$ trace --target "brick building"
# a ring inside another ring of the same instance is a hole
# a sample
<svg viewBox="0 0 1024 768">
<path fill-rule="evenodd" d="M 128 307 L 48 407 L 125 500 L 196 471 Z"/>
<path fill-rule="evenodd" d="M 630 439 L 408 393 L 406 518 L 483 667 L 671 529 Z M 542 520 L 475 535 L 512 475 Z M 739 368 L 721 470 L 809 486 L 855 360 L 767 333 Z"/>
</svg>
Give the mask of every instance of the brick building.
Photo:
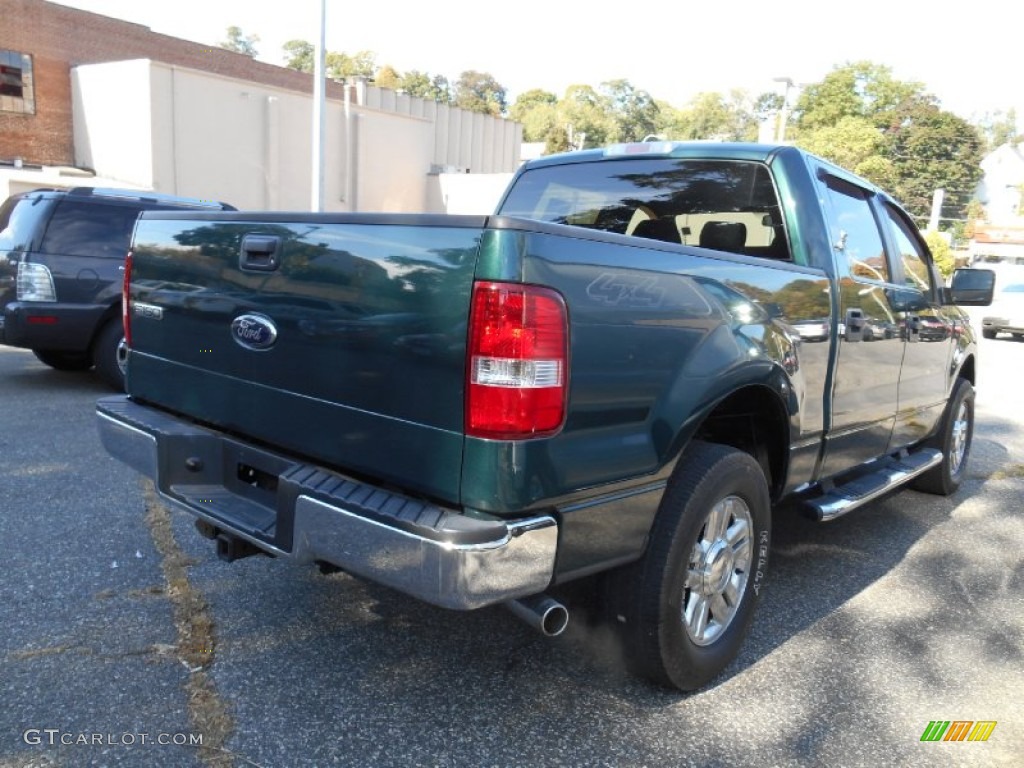
<svg viewBox="0 0 1024 768">
<path fill-rule="evenodd" d="M 0 161 L 20 157 L 25 163 L 74 166 L 71 80 L 70 71 L 76 65 L 136 59 L 151 59 L 178 66 L 302 92 L 312 91 L 311 75 L 253 60 L 249 56 L 152 32 L 148 27 L 40 0 L 0 0 L 0 66 L 5 66 L 0 107 Z M 341 97 L 342 86 L 331 82 L 327 96 Z"/>
<path fill-rule="evenodd" d="M 40 0 L 0 0 L 0 197 L 31 187 L 96 183 L 152 189 L 173 194 L 224 199 L 240 207 L 304 208 L 312 182 L 312 75 L 257 61 L 245 55 L 156 33 L 144 26 Z M 440 211 L 449 204 L 450 175 L 506 175 L 518 165 L 522 131 L 519 124 L 360 84 L 327 83 L 325 155 L 320 173 L 328 180 L 326 210 Z"/>
</svg>

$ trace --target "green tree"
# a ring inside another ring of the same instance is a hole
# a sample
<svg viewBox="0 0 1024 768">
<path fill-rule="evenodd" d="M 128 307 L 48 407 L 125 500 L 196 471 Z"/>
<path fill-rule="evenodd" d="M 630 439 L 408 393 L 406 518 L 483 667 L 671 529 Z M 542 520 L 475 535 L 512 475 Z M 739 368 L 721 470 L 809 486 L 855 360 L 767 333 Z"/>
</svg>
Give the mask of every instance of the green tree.
<svg viewBox="0 0 1024 768">
<path fill-rule="evenodd" d="M 899 198 L 911 214 L 925 219 L 930 211 L 934 190 L 943 188 L 945 193 L 941 216 L 945 220 L 965 218 L 968 205 L 983 174 L 980 164 L 983 158 L 982 141 L 975 127 L 955 114 L 941 110 L 933 104 L 913 101 L 897 111 L 893 127 L 886 132 L 883 154 L 891 161 L 896 179 L 889 190 Z"/>
<path fill-rule="evenodd" d="M 934 189 L 943 188 L 947 193 L 942 215 L 945 220 L 962 218 L 981 175 L 981 139 L 976 129 L 954 114 L 941 110 L 935 98 L 926 92 L 920 83 L 896 80 L 888 67 L 858 61 L 836 68 L 819 83 L 804 87 L 796 107 L 797 141 L 800 145 L 860 174 L 891 192 L 919 219 L 928 218 Z"/>
<path fill-rule="evenodd" d="M 374 77 L 374 83 L 377 87 L 398 90 L 400 86 L 401 75 L 395 68 L 390 65 L 384 65 L 378 69 Z"/>
<path fill-rule="evenodd" d="M 545 154 L 552 154 L 569 151 L 574 148 L 570 144 L 568 131 L 563 127 L 554 123 L 545 136 Z"/>
<path fill-rule="evenodd" d="M 836 124 L 803 131 L 795 142 L 799 146 L 842 167 L 861 175 L 884 188 L 895 179 L 891 160 L 881 156 L 885 146 L 885 136 L 867 118 L 854 116 L 843 116 Z"/>
<path fill-rule="evenodd" d="M 351 55 L 343 52 L 327 52 L 325 59 L 325 65 L 327 77 L 335 80 L 339 80 L 351 77 L 357 77 L 372 79 L 376 69 L 376 56 L 373 52 L 364 50 Z"/>
<path fill-rule="evenodd" d="M 315 66 L 315 46 L 307 41 L 295 39 L 283 44 L 282 49 L 286 58 L 285 66 L 289 68 L 304 72 L 310 73 L 314 72 Z"/>
<path fill-rule="evenodd" d="M 714 92 L 704 92 L 695 96 L 681 112 L 678 128 L 680 132 L 672 137 L 684 140 L 701 140 L 725 138 L 730 132 L 732 121 L 728 106 L 721 94 Z"/>
<path fill-rule="evenodd" d="M 682 137 L 684 133 L 684 121 L 683 112 L 667 102 L 660 100 L 656 102 L 659 110 L 654 133 L 669 140 Z"/>
<path fill-rule="evenodd" d="M 993 114 L 985 114 L 978 122 L 976 126 L 984 140 L 986 152 L 990 152 L 1000 146 L 1007 143 L 1016 144 L 1024 137 L 1018 130 L 1015 110 L 1011 108 L 1006 112 L 998 111 Z"/>
<path fill-rule="evenodd" d="M 753 115 L 758 122 L 762 122 L 778 114 L 782 109 L 784 102 L 784 95 L 774 92 L 766 92 L 759 95 L 754 101 L 752 109 Z"/>
<path fill-rule="evenodd" d="M 245 35 L 239 26 L 229 26 L 226 31 L 227 39 L 218 44 L 221 48 L 254 57 L 258 55 L 258 51 L 254 45 L 260 41 L 258 35 Z"/>
<path fill-rule="evenodd" d="M 896 109 L 909 102 L 922 101 L 933 104 L 935 98 L 925 93 L 920 83 L 899 81 L 893 78 L 891 68 L 864 61 L 838 66 L 819 83 L 805 86 L 794 109 L 800 129 L 809 130 L 836 125 L 843 117 L 859 117 L 868 119 L 880 128 L 887 128 Z"/>
<path fill-rule="evenodd" d="M 446 104 L 451 103 L 451 90 L 447 79 L 440 75 L 432 76 L 428 73 L 417 70 L 411 70 L 399 77 L 398 89 L 413 96 Z"/>
<path fill-rule="evenodd" d="M 506 90 L 491 74 L 472 70 L 463 71 L 454 86 L 454 105 L 468 111 L 481 113 L 499 117 L 505 114 L 507 106 L 506 101 Z"/>
<path fill-rule="evenodd" d="M 539 89 L 532 89 L 521 94 L 509 110 L 509 118 L 523 124 L 523 141 L 532 142 L 546 141 L 552 130 L 558 128 L 557 98 L 555 94 Z"/>
<path fill-rule="evenodd" d="M 566 140 L 571 142 L 574 148 L 601 146 L 608 143 L 611 130 L 607 101 L 599 92 L 589 85 L 570 85 L 558 105 L 559 125 L 566 134 Z"/>
<path fill-rule="evenodd" d="M 348 77 L 361 77 L 372 80 L 377 70 L 375 61 L 376 56 L 373 52 L 364 50 L 354 54 L 327 51 L 325 55 L 325 69 L 327 78 L 339 80 Z M 313 44 L 304 40 L 297 39 L 286 42 L 282 47 L 286 60 L 286 67 L 310 73 L 315 72 L 316 50 Z"/>
<path fill-rule="evenodd" d="M 599 92 L 603 98 L 603 103 L 608 113 L 609 131 L 607 139 L 612 142 L 641 141 L 645 136 L 657 133 L 659 108 L 653 99 L 646 91 L 636 89 L 628 80 L 618 79 L 602 83 Z"/>
<path fill-rule="evenodd" d="M 944 278 L 948 278 L 953 273 L 955 266 L 955 259 L 952 248 L 943 235 L 935 231 L 930 231 L 925 234 L 926 241 L 933 257 L 934 262 L 939 269 Z"/>
</svg>

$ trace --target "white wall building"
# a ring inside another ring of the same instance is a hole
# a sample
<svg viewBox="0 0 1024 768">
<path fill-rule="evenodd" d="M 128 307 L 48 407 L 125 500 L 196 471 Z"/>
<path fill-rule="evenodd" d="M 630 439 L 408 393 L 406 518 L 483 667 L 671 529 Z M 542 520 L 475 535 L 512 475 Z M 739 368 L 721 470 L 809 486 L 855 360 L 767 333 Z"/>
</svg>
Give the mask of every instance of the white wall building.
<svg viewBox="0 0 1024 768">
<path fill-rule="evenodd" d="M 75 165 L 92 169 L 107 182 L 175 194 L 226 201 L 241 209 L 309 210 L 312 184 L 312 95 L 144 59 L 77 66 L 72 71 Z M 457 196 L 459 212 L 490 213 L 509 175 L 518 165 L 523 132 L 520 124 L 361 84 L 345 88 L 346 99 L 327 100 L 324 163 L 326 211 L 445 212 L 450 200 Z"/>
</svg>

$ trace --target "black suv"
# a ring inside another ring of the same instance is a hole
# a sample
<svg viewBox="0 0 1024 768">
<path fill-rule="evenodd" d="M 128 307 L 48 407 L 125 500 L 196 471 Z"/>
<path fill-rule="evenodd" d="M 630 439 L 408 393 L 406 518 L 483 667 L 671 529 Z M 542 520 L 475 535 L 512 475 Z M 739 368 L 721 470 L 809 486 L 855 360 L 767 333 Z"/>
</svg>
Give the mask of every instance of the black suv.
<svg viewBox="0 0 1024 768">
<path fill-rule="evenodd" d="M 124 263 L 137 215 L 144 210 L 236 210 L 225 203 L 126 190 L 84 187 L 67 190 L 42 189 L 10 196 L 0 207 L 0 343 L 31 349 L 40 361 L 58 370 L 84 370 L 94 366 L 100 377 L 117 390 L 124 387 L 121 359 L 122 324 L 120 303 Z"/>
</svg>

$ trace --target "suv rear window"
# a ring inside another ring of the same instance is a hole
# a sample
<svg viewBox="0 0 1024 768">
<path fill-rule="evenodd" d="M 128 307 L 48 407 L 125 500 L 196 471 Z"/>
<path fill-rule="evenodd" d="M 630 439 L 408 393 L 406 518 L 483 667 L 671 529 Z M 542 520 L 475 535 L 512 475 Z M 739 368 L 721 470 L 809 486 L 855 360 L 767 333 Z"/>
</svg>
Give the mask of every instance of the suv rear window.
<svg viewBox="0 0 1024 768">
<path fill-rule="evenodd" d="M 126 256 L 130 239 L 140 208 L 135 206 L 113 205 L 92 201 L 85 203 L 69 200 L 62 200 L 50 221 L 40 249 L 43 253 L 54 254 L 96 256 L 122 259 Z"/>
<path fill-rule="evenodd" d="M 31 198 L 11 197 L 0 206 L 0 252 L 23 251 L 31 250 L 33 238 L 37 231 L 40 218 L 44 217 L 49 208 L 48 200 L 38 197 Z"/>
</svg>

